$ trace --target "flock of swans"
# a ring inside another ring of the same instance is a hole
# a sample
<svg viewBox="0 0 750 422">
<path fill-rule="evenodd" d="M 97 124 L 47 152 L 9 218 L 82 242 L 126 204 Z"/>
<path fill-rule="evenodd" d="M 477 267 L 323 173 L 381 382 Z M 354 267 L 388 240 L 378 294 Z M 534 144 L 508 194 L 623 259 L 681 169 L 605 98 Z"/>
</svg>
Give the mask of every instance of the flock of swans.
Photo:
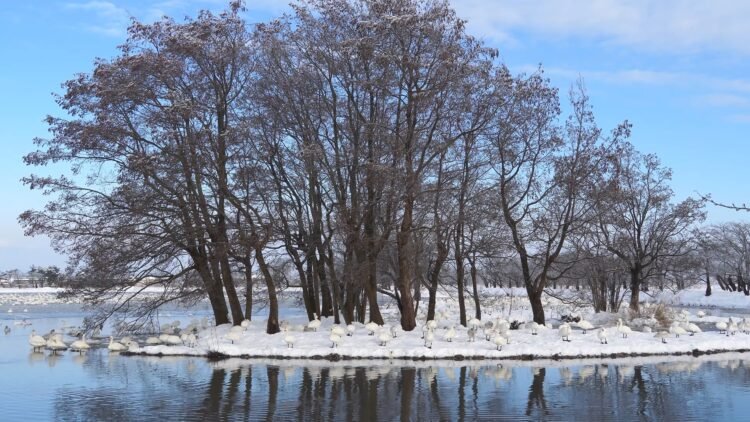
<svg viewBox="0 0 750 422">
<path fill-rule="evenodd" d="M 535 336 L 542 332 L 553 329 L 551 324 L 538 324 L 534 322 L 520 323 L 500 318 L 483 321 L 476 318 L 469 320 L 465 328 L 452 323 L 447 314 L 438 312 L 435 319 L 428 321 L 421 326 L 421 337 L 424 347 L 432 349 L 439 340 L 449 343 L 455 342 L 460 338 L 468 342 L 475 342 L 477 338 L 483 338 L 499 351 L 506 345 L 510 344 L 515 332 L 525 332 Z M 647 325 L 634 330 L 618 317 L 616 325 L 600 324 L 596 325 L 579 317 L 577 321 L 563 322 L 556 326 L 558 337 L 565 342 L 572 342 L 575 335 L 585 335 L 592 330 L 600 344 L 609 344 L 612 337 L 627 339 L 635 330 L 644 333 L 654 333 L 653 337 L 662 343 L 668 343 L 669 338 L 679 338 L 682 334 L 691 336 L 703 332 L 698 325 L 689 321 L 690 312 L 682 311 L 674 317 L 674 321 L 665 328 L 656 330 Z M 400 335 L 400 327 L 396 325 L 379 325 L 373 322 L 364 324 L 332 325 L 328 334 L 331 348 L 337 348 L 345 342 L 347 337 L 353 337 L 358 332 L 362 332 L 376 339 L 376 344 L 382 347 L 388 346 L 389 342 Z M 288 349 L 293 347 L 304 339 L 307 332 L 317 332 L 321 326 L 321 320 L 314 314 L 314 319 L 304 326 L 292 327 L 285 321 L 281 322 L 282 338 Z M 714 324 L 717 331 L 728 336 L 741 332 L 750 334 L 750 323 L 744 318 L 738 322 L 731 317 L 727 319 L 720 319 Z M 242 329 L 234 326 L 226 336 L 234 342 L 241 338 Z M 702 311 L 698 311 L 697 316 L 702 319 L 706 314 Z M 701 324 L 707 326 L 712 323 Z"/>
<path fill-rule="evenodd" d="M 654 332 L 653 338 L 665 344 L 669 339 L 687 335 L 692 336 L 702 332 L 701 328 L 689 318 L 690 314 L 686 311 L 678 312 L 669 325 L 653 331 L 649 326 L 638 326 L 637 330 L 632 329 L 619 317 L 616 324 L 595 324 L 580 318 L 554 326 L 527 322 L 509 321 L 501 317 L 482 320 L 471 318 L 465 327 L 455 324 L 447 313 L 439 310 L 434 317 L 407 335 L 414 339 L 420 334 L 421 344 L 429 350 L 441 344 L 465 341 L 472 344 L 481 338 L 490 344 L 492 349 L 499 351 L 511 343 L 514 337 L 523 333 L 535 336 L 544 333 L 545 340 L 538 343 L 554 347 L 554 330 L 562 342 L 573 342 L 578 336 L 586 336 L 589 331 L 600 344 L 609 344 L 613 337 L 625 339 L 635 331 L 646 333 Z M 87 333 L 79 329 L 67 333 L 77 338 L 67 345 L 62 334 L 53 330 L 43 336 L 32 330 L 28 341 L 34 352 L 45 349 L 55 354 L 65 350 L 82 353 L 96 347 L 106 347 L 111 352 L 142 352 L 140 341 L 146 346 L 163 345 L 196 347 L 199 335 L 204 336 L 216 331 L 210 330 L 208 321 L 205 317 L 202 321 L 194 320 L 181 330 L 179 320 L 163 325 L 159 335 L 137 338 L 126 336 L 117 340 L 112 336 L 102 336 L 99 327 Z M 367 347 L 361 339 L 372 338 L 379 347 L 387 347 L 392 340 L 404 334 L 399 325 L 381 325 L 370 322 L 365 324 L 331 325 L 327 332 L 330 348 L 336 348 L 346 343 Z M 314 314 L 314 319 L 305 324 L 292 327 L 288 321 L 281 321 L 281 338 L 289 349 L 300 343 L 310 343 L 306 336 L 320 331 L 323 322 Z M 730 336 L 740 333 L 750 334 L 750 320 L 729 318 L 714 318 L 701 324 L 705 329 L 713 325 L 719 334 Z M 251 323 L 248 319 L 231 328 L 223 336 L 230 344 L 238 344 L 243 339 L 259 335 L 258 329 L 248 333 Z M 704 318 L 705 312 L 698 311 L 697 318 Z M 5 334 L 10 333 L 10 327 L 5 326 Z M 524 342 L 528 343 L 532 337 L 525 337 Z M 357 340 L 347 340 L 357 336 Z"/>
<path fill-rule="evenodd" d="M 28 341 L 34 353 L 47 349 L 53 354 L 63 351 L 68 350 L 82 354 L 93 348 L 106 346 L 109 351 L 115 353 L 128 351 L 133 352 L 140 351 L 140 345 L 136 338 L 129 336 L 125 336 L 116 341 L 114 336 L 105 337 L 101 337 L 101 328 L 97 327 L 92 330 L 87 340 L 87 333 L 76 327 L 67 333 L 76 339 L 69 344 L 64 341 L 63 334 L 53 329 L 46 335 L 40 335 L 34 328 L 30 333 Z M 197 345 L 198 331 L 208 327 L 208 321 L 205 317 L 202 321 L 193 320 L 185 329 L 179 330 L 180 320 L 162 326 L 161 334 L 157 336 L 151 336 L 145 339 L 145 345 L 182 345 L 193 347 Z M 6 324 L 4 331 L 7 336 L 10 332 L 10 328 Z M 21 324 L 26 326 L 31 324 Z"/>
</svg>

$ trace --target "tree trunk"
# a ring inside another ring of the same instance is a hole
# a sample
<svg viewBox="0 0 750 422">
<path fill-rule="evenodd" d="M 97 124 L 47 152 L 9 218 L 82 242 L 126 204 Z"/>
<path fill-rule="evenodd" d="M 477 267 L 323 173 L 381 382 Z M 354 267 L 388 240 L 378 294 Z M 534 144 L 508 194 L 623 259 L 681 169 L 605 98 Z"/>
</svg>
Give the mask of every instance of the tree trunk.
<svg viewBox="0 0 750 422">
<path fill-rule="evenodd" d="M 416 316 L 414 310 L 413 299 L 411 291 L 413 260 L 413 254 L 411 254 L 411 235 L 413 204 L 413 200 L 407 199 L 405 203 L 403 218 L 400 230 L 397 235 L 398 273 L 398 278 L 397 283 L 402 305 L 401 314 L 401 326 L 404 331 L 412 331 L 416 326 Z"/>
<path fill-rule="evenodd" d="M 252 268 L 252 263 L 250 255 L 246 255 L 243 260 L 244 267 L 246 280 L 245 309 L 245 316 L 248 320 L 252 320 L 253 291 Z"/>
<path fill-rule="evenodd" d="M 369 306 L 369 320 L 379 325 L 383 325 L 384 321 L 380 311 L 377 299 L 377 275 L 376 273 L 377 269 L 375 259 L 368 258 L 367 267 L 368 274 L 366 283 L 365 284 L 365 293 Z"/>
<path fill-rule="evenodd" d="M 545 314 L 541 299 L 542 294 L 543 290 L 536 291 L 528 287 L 527 286 L 527 291 L 533 315 L 533 321 L 539 324 L 545 325 Z"/>
<path fill-rule="evenodd" d="M 200 257 L 193 257 L 193 261 L 206 289 L 213 312 L 216 326 L 229 323 L 228 314 L 228 310 L 221 284 L 214 279 L 204 259 Z"/>
<path fill-rule="evenodd" d="M 280 332 L 278 316 L 278 302 L 275 284 L 272 277 L 263 255 L 262 248 L 258 245 L 255 250 L 255 257 L 265 281 L 267 289 L 269 309 L 266 332 L 268 334 L 274 334 Z"/>
<path fill-rule="evenodd" d="M 639 296 L 641 284 L 641 267 L 638 265 L 630 268 L 631 278 L 631 295 L 629 307 L 632 311 L 639 312 Z"/>
<path fill-rule="evenodd" d="M 710 276 L 708 267 L 706 267 L 706 274 L 705 272 L 706 280 L 706 287 L 705 296 L 711 296 L 712 292 L 711 289 Z"/>
<path fill-rule="evenodd" d="M 464 295 L 464 279 L 465 269 L 463 263 L 456 261 L 456 276 L 458 295 L 459 308 L 460 324 L 465 327 L 467 323 L 466 312 L 465 300 Z M 457 258 L 460 253 L 456 252 Z"/>
<path fill-rule="evenodd" d="M 475 318 L 481 320 L 481 309 L 478 291 L 478 286 L 476 262 L 476 257 L 469 260 L 470 266 L 470 275 L 472 282 L 472 289 L 473 297 L 475 308 Z"/>
</svg>

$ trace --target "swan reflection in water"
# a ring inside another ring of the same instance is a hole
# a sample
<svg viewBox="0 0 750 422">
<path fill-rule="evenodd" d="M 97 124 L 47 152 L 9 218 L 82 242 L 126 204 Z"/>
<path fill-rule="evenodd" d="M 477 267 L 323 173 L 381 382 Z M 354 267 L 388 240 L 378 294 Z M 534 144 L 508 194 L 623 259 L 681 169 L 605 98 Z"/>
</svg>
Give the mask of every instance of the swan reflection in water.
<svg viewBox="0 0 750 422">
<path fill-rule="evenodd" d="M 364 364 L 318 361 L 248 361 L 236 359 L 214 362 L 191 358 L 187 360 L 131 357 L 127 358 L 105 354 L 97 371 L 109 371 L 111 377 L 126 379 L 127 387 L 96 390 L 97 400 L 87 398 L 91 393 L 71 390 L 59 395 L 60 405 L 56 407 L 56 419 L 109 419 L 134 420 L 149 417 L 177 418 L 183 420 L 471 420 L 499 417 L 521 419 L 575 419 L 587 415 L 594 420 L 613 420 L 640 417 L 663 420 L 680 420 L 687 416 L 710 419 L 728 415 L 715 407 L 686 406 L 684 401 L 668 399 L 704 393 L 714 382 L 742 382 L 727 374 L 743 372 L 750 377 L 747 366 L 739 360 L 701 365 L 691 361 L 645 364 L 596 363 L 583 366 L 566 366 L 558 361 L 545 366 L 523 366 L 517 363 L 467 365 L 462 362 L 392 362 Z M 750 410 L 739 400 L 730 411 Z M 690 374 L 701 370 L 701 378 Z"/>
</svg>

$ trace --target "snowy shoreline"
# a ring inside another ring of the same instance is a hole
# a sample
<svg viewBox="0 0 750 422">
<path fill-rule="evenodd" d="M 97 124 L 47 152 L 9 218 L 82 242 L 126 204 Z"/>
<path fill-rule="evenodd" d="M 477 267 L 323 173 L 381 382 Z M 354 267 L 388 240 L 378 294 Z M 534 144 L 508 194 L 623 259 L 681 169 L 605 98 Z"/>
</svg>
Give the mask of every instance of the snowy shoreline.
<svg viewBox="0 0 750 422">
<path fill-rule="evenodd" d="M 487 341 L 481 332 L 470 343 L 467 328 L 456 326 L 456 337 L 450 342 L 443 337 L 448 330 L 438 327 L 431 349 L 424 344 L 421 326 L 411 332 L 400 332 L 398 336 L 389 340 L 385 346 L 381 346 L 378 334 L 370 335 L 360 323 L 352 336 L 343 336 L 338 347 L 333 348 L 329 338 L 332 320 L 324 319 L 318 332 L 307 331 L 295 325 L 290 333 L 264 334 L 264 324 L 255 322 L 232 340 L 227 339 L 232 327 L 228 324 L 203 330 L 198 333 L 198 341 L 194 347 L 161 345 L 140 347 L 128 353 L 136 355 L 175 356 L 200 356 L 212 359 L 238 358 L 249 359 L 269 358 L 276 359 L 310 359 L 334 361 L 353 361 L 365 359 L 436 360 L 490 360 L 503 361 L 514 360 L 525 361 L 543 359 L 559 360 L 625 358 L 655 356 L 703 355 L 732 352 L 739 353 L 750 352 L 750 335 L 739 332 L 730 336 L 714 331 L 701 332 L 694 335 L 669 336 L 664 344 L 654 333 L 634 331 L 625 339 L 608 321 L 596 325 L 605 328 L 607 344 L 602 344 L 595 330 L 589 330 L 585 335 L 581 329 L 574 328 L 569 341 L 562 341 L 557 328 L 540 329 L 536 336 L 527 328 L 510 331 L 510 344 L 503 344 L 500 351 L 493 341 Z M 707 329 L 723 318 L 716 317 L 692 318 Z M 293 348 L 286 347 L 285 336 L 293 336 Z"/>
</svg>

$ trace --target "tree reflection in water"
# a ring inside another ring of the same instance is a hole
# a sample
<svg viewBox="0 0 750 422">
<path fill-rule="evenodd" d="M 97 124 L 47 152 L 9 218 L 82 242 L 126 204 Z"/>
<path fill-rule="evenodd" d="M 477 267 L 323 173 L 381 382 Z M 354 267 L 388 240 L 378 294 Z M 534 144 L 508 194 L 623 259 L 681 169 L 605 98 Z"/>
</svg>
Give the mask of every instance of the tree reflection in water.
<svg viewBox="0 0 750 422">
<path fill-rule="evenodd" d="M 211 364 L 197 360 L 187 365 L 181 360 L 147 360 L 92 354 L 86 361 L 75 363 L 75 367 L 95 373 L 98 379 L 111 379 L 119 382 L 81 387 L 67 386 L 57 391 L 54 418 L 60 420 L 145 420 L 150 419 L 195 420 L 473 420 L 500 417 L 512 419 L 573 419 L 584 416 L 593 420 L 642 419 L 681 420 L 689 416 L 700 419 L 724 419 L 750 411 L 750 407 L 738 392 L 747 392 L 750 372 L 742 361 L 696 365 L 690 362 L 649 365 L 593 365 L 578 367 L 563 367 L 557 362 L 555 371 L 545 367 L 515 368 L 499 365 L 431 366 L 425 362 L 399 365 L 348 366 L 337 363 L 316 362 L 304 368 L 291 361 L 254 363 L 245 360 Z M 722 384 L 722 394 L 709 385 Z M 30 362 L 42 359 L 29 355 Z"/>
</svg>

